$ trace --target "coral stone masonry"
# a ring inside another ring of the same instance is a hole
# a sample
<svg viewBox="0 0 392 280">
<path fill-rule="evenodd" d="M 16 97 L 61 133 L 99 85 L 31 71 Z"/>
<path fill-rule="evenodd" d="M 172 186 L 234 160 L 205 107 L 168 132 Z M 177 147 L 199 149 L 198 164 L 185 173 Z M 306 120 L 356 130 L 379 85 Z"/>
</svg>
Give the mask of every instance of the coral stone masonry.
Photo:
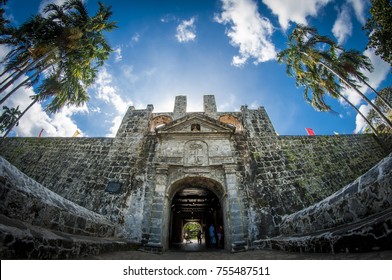
<svg viewBox="0 0 392 280">
<path fill-rule="evenodd" d="M 0 147 L 1 162 L 0 179 L 2 225 L 0 232 L 2 239 L 1 255 L 7 258 L 18 257 L 15 245 L 20 238 L 11 232 L 13 222 L 46 230 L 66 230 L 66 234 L 119 239 L 138 245 L 143 251 L 164 252 L 176 243 L 182 242 L 185 234 L 184 227 L 189 222 L 197 223 L 205 234 L 211 225 L 223 231 L 221 243 L 216 245 L 233 252 L 251 249 L 276 248 L 286 250 L 317 252 L 362 251 L 392 248 L 392 166 L 390 137 L 380 140 L 369 134 L 357 135 L 310 136 L 278 136 L 264 108 L 252 109 L 242 106 L 238 112 L 217 112 L 214 95 L 205 95 L 204 100 L 204 112 L 187 113 L 187 96 L 176 96 L 173 112 L 155 113 L 152 104 L 142 111 L 129 106 L 115 138 L 8 138 Z M 215 245 L 207 233 L 203 237 L 207 248 Z M 43 254 L 46 259 L 60 255 Z M 25 256 L 40 256 L 31 254 Z"/>
</svg>

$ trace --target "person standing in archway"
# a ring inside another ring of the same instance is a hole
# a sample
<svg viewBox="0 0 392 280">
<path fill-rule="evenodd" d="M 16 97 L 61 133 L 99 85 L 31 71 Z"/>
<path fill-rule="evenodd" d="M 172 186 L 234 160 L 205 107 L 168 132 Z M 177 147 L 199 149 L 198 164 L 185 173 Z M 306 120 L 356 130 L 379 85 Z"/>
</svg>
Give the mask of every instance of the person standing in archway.
<svg viewBox="0 0 392 280">
<path fill-rule="evenodd" d="M 217 228 L 217 238 L 218 236 L 217 246 L 218 248 L 223 247 L 222 241 L 223 229 L 221 225 L 220 224 Z"/>
<path fill-rule="evenodd" d="M 199 228 L 197 235 L 198 240 L 198 244 L 202 244 L 202 232 Z"/>
<path fill-rule="evenodd" d="M 214 226 L 213 225 L 212 223 L 209 228 L 210 239 L 211 243 L 211 247 L 215 247 L 216 245 L 215 230 Z"/>
</svg>

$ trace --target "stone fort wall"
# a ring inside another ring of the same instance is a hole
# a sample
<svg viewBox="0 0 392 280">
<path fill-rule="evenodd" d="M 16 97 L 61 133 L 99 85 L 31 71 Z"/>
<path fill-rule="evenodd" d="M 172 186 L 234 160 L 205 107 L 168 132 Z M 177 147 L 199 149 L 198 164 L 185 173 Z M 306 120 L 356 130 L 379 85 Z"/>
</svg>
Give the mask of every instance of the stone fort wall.
<svg viewBox="0 0 392 280">
<path fill-rule="evenodd" d="M 146 110 L 136 110 L 131 107 L 126 114 L 115 138 L 8 138 L 0 147 L 0 155 L 33 179 L 65 198 L 95 212 L 106 216 L 119 227 L 116 234 L 125 236 L 139 243 L 149 222 L 154 192 L 155 171 L 154 162 L 156 144 L 158 140 L 150 124 L 154 117 L 163 114 L 152 114 L 153 107 L 149 105 Z M 243 202 L 245 215 L 249 221 L 249 238 L 251 242 L 280 234 L 280 224 L 284 215 L 293 213 L 320 201 L 343 187 L 367 171 L 390 152 L 382 147 L 372 135 L 311 136 L 277 136 L 265 110 L 261 107 L 256 110 L 251 110 L 243 106 L 240 112 L 230 113 L 217 113 L 216 117 L 227 115 L 236 116 L 244 129 L 232 137 L 237 167 L 237 179 Z M 113 194 L 104 190 L 109 182 L 121 182 L 121 192 Z M 186 112 L 177 111 L 165 115 L 171 117 L 182 117 Z"/>
<path fill-rule="evenodd" d="M 13 139 L 7 139 L 2 148 L 2 156 L 8 160 L 21 171 L 44 186 L 66 198 L 82 206 L 95 211 L 103 206 L 101 202 L 102 198 L 99 191 L 104 186 L 103 173 L 107 169 L 104 164 L 108 156 L 109 150 L 113 143 L 113 139 L 93 138 L 15 138 Z"/>
<path fill-rule="evenodd" d="M 262 241 L 260 244 L 267 243 L 268 247 L 305 252 L 353 252 L 368 251 L 391 248 L 392 244 L 392 171 L 392 153 L 357 179 L 321 201 L 311 206 L 289 215 L 285 215 L 280 225 L 280 236 Z"/>
<path fill-rule="evenodd" d="M 371 135 L 295 136 L 277 136 L 265 110 L 261 107 L 257 110 L 250 110 L 243 106 L 241 111 L 244 128 L 244 133 L 235 137 L 236 144 L 240 159 L 239 164 L 242 184 L 248 193 L 247 207 L 249 212 L 249 222 L 251 242 L 280 234 L 280 225 L 282 216 L 301 210 L 325 198 L 345 186 L 370 169 L 390 152 L 386 149 Z"/>
</svg>

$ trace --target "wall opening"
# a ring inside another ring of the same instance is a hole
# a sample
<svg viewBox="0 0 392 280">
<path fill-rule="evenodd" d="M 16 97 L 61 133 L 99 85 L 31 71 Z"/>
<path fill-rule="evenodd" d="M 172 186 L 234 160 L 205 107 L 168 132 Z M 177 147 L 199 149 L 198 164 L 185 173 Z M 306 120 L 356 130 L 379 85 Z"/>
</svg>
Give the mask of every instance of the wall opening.
<svg viewBox="0 0 392 280">
<path fill-rule="evenodd" d="M 186 244 L 190 243 L 194 243 L 203 244 L 203 236 L 202 234 L 203 230 L 203 226 L 198 222 L 197 222 L 192 221 L 188 222 L 184 225 L 182 230 L 184 239 Z"/>
<path fill-rule="evenodd" d="M 223 115 L 219 117 L 219 121 L 224 123 L 230 126 L 235 127 L 236 130 L 234 131 L 237 133 L 242 132 L 244 129 L 240 121 L 237 117 L 230 115 Z"/>
<path fill-rule="evenodd" d="M 155 129 L 163 126 L 167 124 L 168 124 L 174 120 L 169 116 L 165 115 L 158 115 L 151 120 L 150 125 L 150 129 L 149 127 L 150 132 L 154 132 Z"/>
<path fill-rule="evenodd" d="M 211 180 L 206 184 L 206 178 L 187 178 L 176 184 L 175 190 L 171 197 L 170 221 L 168 229 L 169 230 L 168 239 L 170 249 L 184 250 L 187 251 L 192 244 L 192 251 L 203 250 L 207 250 L 213 248 L 219 248 L 224 249 L 225 245 L 224 230 L 226 225 L 224 211 L 222 205 L 222 199 L 220 198 L 221 188 L 217 193 L 217 186 L 210 186 L 218 183 Z M 198 227 L 194 226 L 194 230 L 186 231 L 189 224 L 198 225 L 202 233 L 200 245 L 197 236 Z M 215 227 L 215 243 L 213 243 L 210 237 L 209 228 L 211 224 Z M 218 243 L 218 228 L 221 228 L 222 233 L 219 244 Z M 185 239 L 187 235 L 190 235 L 190 240 Z"/>
</svg>

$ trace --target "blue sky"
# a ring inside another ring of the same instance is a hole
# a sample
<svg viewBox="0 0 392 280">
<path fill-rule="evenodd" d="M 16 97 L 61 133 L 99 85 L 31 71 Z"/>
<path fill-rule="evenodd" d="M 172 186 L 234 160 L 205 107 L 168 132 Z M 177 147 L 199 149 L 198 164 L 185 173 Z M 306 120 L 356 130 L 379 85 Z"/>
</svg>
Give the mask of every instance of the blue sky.
<svg viewBox="0 0 392 280">
<path fill-rule="evenodd" d="M 114 51 L 110 58 L 101 69 L 95 84 L 87 90 L 91 97 L 89 102 L 82 108 L 65 108 L 55 115 L 47 115 L 39 104 L 35 105 L 10 136 L 37 136 L 43 128 L 43 137 L 70 137 L 78 129 L 81 133 L 78 137 L 113 137 L 129 105 L 141 109 L 146 108 L 147 104 L 153 104 L 156 112 L 169 112 L 173 110 L 175 95 L 188 95 L 188 111 L 202 111 L 203 94 L 215 94 L 218 111 L 238 111 L 242 104 L 252 108 L 265 107 L 276 130 L 281 135 L 305 135 L 305 127 L 310 127 L 320 136 L 334 133 L 349 134 L 358 132 L 363 124 L 354 110 L 338 100 L 327 99 L 338 114 L 318 112 L 303 100 L 303 88 L 296 88 L 294 79 L 286 75 L 285 66 L 277 63 L 275 54 L 286 47 L 287 38 L 296 23 L 308 24 L 317 28 L 320 34 L 331 36 L 346 48 L 354 48 L 370 56 L 376 71 L 369 73 L 370 83 L 379 89 L 391 84 L 390 67 L 366 48 L 367 36 L 361 28 L 366 19 L 369 7 L 368 0 L 208 0 L 125 1 L 115 0 L 101 2 L 112 7 L 113 15 L 112 20 L 117 22 L 119 28 L 105 35 Z M 6 9 L 6 14 L 15 25 L 19 25 L 31 15 L 38 13 L 49 2 L 62 3 L 62 0 L 9 0 Z M 20 105 L 21 110 L 28 105 L 32 89 L 23 89 L 8 101 L 8 106 Z M 349 99 L 365 112 L 369 107 L 348 90 Z M 87 0 L 86 5 L 91 15 L 96 12 L 98 5 L 96 1 Z M 1 45 L 0 56 L 8 51 Z"/>
</svg>

